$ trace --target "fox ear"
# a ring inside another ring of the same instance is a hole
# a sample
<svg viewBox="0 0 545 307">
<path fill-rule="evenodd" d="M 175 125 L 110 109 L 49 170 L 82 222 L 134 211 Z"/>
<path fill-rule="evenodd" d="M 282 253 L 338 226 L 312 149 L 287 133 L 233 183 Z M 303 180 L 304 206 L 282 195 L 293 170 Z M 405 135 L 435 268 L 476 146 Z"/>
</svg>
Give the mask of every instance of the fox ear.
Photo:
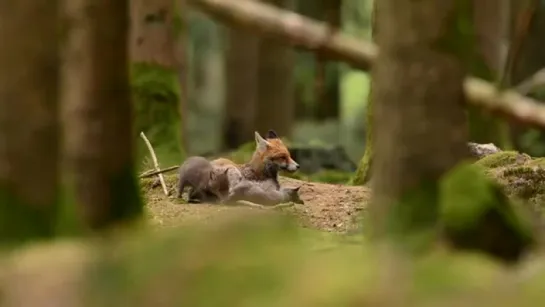
<svg viewBox="0 0 545 307">
<path fill-rule="evenodd" d="M 301 186 L 302 185 L 299 186 L 295 188 L 293 188 L 293 191 L 298 192 L 300 190 Z"/>
<path fill-rule="evenodd" d="M 272 129 L 268 131 L 266 138 L 269 139 L 273 139 L 278 138 L 278 137 L 277 133 L 273 130 Z"/>
<path fill-rule="evenodd" d="M 269 145 L 269 144 L 256 130 L 255 132 L 255 136 L 256 146 L 259 151 L 264 151 Z"/>
</svg>

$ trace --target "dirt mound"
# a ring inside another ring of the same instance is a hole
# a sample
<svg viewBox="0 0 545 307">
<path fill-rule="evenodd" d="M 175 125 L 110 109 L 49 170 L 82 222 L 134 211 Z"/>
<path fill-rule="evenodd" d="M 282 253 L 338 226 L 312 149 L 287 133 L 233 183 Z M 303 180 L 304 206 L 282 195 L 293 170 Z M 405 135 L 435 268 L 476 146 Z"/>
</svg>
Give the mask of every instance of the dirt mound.
<svg viewBox="0 0 545 307">
<path fill-rule="evenodd" d="M 369 189 L 364 187 L 308 182 L 289 178 L 281 177 L 279 182 L 284 186 L 293 187 L 301 185 L 300 195 L 305 204 L 296 204 L 291 207 L 277 209 L 282 213 L 295 215 L 303 226 L 328 231 L 346 232 L 354 228 L 357 224 L 358 213 L 363 209 L 370 195 Z M 262 210 L 262 209 L 243 206 L 234 206 L 214 204 L 187 204 L 183 199 L 175 199 L 164 196 L 160 187 L 154 187 L 154 180 L 147 179 L 142 181 L 143 194 L 146 199 L 149 216 L 154 224 L 164 227 L 174 226 L 193 221 L 198 221 L 206 223 L 213 222 L 214 218 L 228 214 L 238 214 L 250 210 Z M 166 175 L 165 179 L 172 196 L 174 191 L 176 182 L 176 175 Z"/>
</svg>

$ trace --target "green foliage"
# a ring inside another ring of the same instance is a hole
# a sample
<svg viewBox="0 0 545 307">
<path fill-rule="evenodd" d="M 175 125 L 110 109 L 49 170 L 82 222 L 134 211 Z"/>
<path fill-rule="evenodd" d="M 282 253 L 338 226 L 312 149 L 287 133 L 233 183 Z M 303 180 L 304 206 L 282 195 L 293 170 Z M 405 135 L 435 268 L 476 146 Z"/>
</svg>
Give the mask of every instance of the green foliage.
<svg viewBox="0 0 545 307">
<path fill-rule="evenodd" d="M 155 65 L 144 63 L 136 63 L 132 65 L 131 76 L 131 82 L 135 108 L 135 122 L 136 136 L 140 131 L 144 132 L 152 144 L 161 163 L 167 164 L 175 164 L 182 160 L 184 154 L 181 148 L 179 101 L 180 97 L 180 85 L 176 71 Z M 137 139 L 139 161 L 149 154 L 147 149 L 141 139 Z"/>
<path fill-rule="evenodd" d="M 277 306 L 288 307 L 311 306 L 335 307 L 340 306 L 451 306 L 463 304 L 486 306 L 535 306 L 535 302 L 545 300 L 542 256 L 521 267 L 508 270 L 490 259 L 477 254 L 436 252 L 416 258 L 407 258 L 391 249 L 381 249 L 362 241 L 350 243 L 344 235 L 324 235 L 298 228 L 288 219 L 267 214 L 253 214 L 212 224 L 191 226 L 154 232 L 139 231 L 96 242 L 69 242 L 26 248 L 4 258 L 1 265 L 11 264 L 2 271 L 5 282 L 0 284 L 3 295 L 26 306 L 40 305 L 36 298 L 69 304 L 71 297 L 81 298 L 82 302 L 73 306 L 120 306 L 151 307 L 160 302 L 162 306 Z M 43 285 L 48 282 L 62 282 L 63 287 L 53 287 L 44 292 Z M 12 285 L 21 285 L 24 281 L 25 291 L 16 291 Z M 524 274 L 529 265 L 536 268 L 531 274 Z"/>
</svg>

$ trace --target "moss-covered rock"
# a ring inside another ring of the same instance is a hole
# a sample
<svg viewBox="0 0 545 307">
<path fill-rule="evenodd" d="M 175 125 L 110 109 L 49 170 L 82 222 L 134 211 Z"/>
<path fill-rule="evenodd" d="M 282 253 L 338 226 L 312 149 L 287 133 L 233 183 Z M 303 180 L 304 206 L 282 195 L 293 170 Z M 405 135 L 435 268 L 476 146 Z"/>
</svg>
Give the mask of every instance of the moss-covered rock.
<svg viewBox="0 0 545 307">
<path fill-rule="evenodd" d="M 531 157 L 525 154 L 522 154 L 515 151 L 502 151 L 497 153 L 486 156 L 477 161 L 475 164 L 487 168 L 494 168 L 523 163 L 531 160 Z"/>
<path fill-rule="evenodd" d="M 183 157 L 183 151 L 181 147 L 181 122 L 179 110 L 180 90 L 180 85 L 178 80 L 177 71 L 152 64 L 142 63 L 133 63 L 131 71 L 131 85 L 134 102 L 135 116 L 135 131 L 137 136 L 140 131 L 144 132 L 152 144 L 160 162 L 160 163 L 168 165 L 179 163 Z M 144 143 L 138 138 L 138 162 L 149 155 Z"/>
<path fill-rule="evenodd" d="M 528 220 L 518 212 L 517 208 L 504 192 L 502 187 L 498 183 L 486 176 L 482 169 L 468 163 L 465 163 L 456 167 L 444 176 L 441 182 L 440 195 L 440 221 L 448 241 L 458 248 L 483 251 L 498 258 L 508 261 L 516 261 L 534 242 L 534 236 Z"/>
</svg>

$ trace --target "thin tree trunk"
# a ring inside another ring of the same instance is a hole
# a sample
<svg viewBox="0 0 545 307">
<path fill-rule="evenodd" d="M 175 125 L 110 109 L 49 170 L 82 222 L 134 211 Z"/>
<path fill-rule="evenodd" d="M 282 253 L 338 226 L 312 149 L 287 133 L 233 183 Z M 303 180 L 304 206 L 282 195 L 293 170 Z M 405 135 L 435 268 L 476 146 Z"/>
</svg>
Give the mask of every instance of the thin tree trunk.
<svg viewBox="0 0 545 307">
<path fill-rule="evenodd" d="M 176 28 L 176 22 L 175 25 L 175 29 L 177 33 L 176 48 L 175 54 L 177 58 L 179 77 L 180 96 L 179 103 L 179 115 L 181 119 L 180 127 L 181 145 L 185 152 L 191 152 L 186 134 L 188 130 L 186 115 L 189 111 L 189 64 L 188 50 L 189 40 L 189 32 L 188 28 L 189 24 L 188 17 L 189 19 L 189 7 L 186 2 L 186 0 L 178 0 L 178 5 L 176 9 L 179 19 L 179 23 Z"/>
<path fill-rule="evenodd" d="M 133 172 L 133 154 L 132 109 L 128 79 L 128 1 L 105 1 L 71 0 L 66 2 L 66 12 L 72 26 L 69 31 L 65 53 L 65 64 L 63 74 L 64 108 L 63 112 L 64 122 L 65 154 L 67 169 L 67 183 L 86 224 L 94 229 L 101 228 L 141 216 L 143 208 L 139 193 L 139 188 Z"/>
<path fill-rule="evenodd" d="M 58 38 L 57 27 L 59 2 L 55 0 L 49 1 L 42 0 L 34 1 L 23 0 L 19 1 L 3 1 L 0 5 L 0 34 L 5 40 L 0 51 L 0 236 L 0 243 L 14 243 L 39 238 L 50 237 L 55 234 L 55 220 L 58 212 L 58 173 L 57 169 L 58 135 L 57 103 L 58 99 Z"/>
<path fill-rule="evenodd" d="M 259 80 L 258 89 L 258 100 L 255 123 L 257 130 L 263 133 L 273 128 L 280 136 L 290 137 L 293 126 L 295 111 L 293 100 L 294 84 L 293 74 L 294 72 L 293 68 L 294 52 L 291 47 L 275 39 L 265 38 L 260 41 L 259 46 L 258 76 Z M 291 8 L 291 0 L 269 0 L 268 2 L 274 5 Z"/>
<path fill-rule="evenodd" d="M 512 40 L 516 42 L 513 44 L 516 51 L 514 55 L 513 68 L 510 76 L 514 84 L 518 84 L 532 75 L 545 66 L 545 43 L 543 39 L 545 32 L 545 6 L 533 3 L 538 0 L 532 0 L 528 1 L 511 1 L 512 27 Z M 516 145 L 517 149 L 528 153 L 532 155 L 541 156 L 545 155 L 545 152 L 542 146 L 535 146 L 545 142 L 545 132 L 542 128 L 534 135 L 538 136 L 531 142 L 524 142 L 523 137 L 529 130 L 527 126 L 515 122 L 512 129 L 512 137 Z M 536 89 L 529 94 L 541 101 L 545 100 L 545 91 L 543 87 Z"/>
<path fill-rule="evenodd" d="M 398 243 L 407 242 L 415 244 L 409 238 L 432 238 L 438 218 L 438 182 L 442 175 L 467 156 L 467 142 L 466 119 L 463 107 L 465 100 L 462 84 L 465 73 L 461 59 L 455 48 L 462 34 L 457 31 L 457 21 L 464 17 L 455 6 L 456 0 L 432 0 L 412 1 L 382 0 L 377 2 L 377 25 L 379 29 L 376 40 L 381 52 L 372 70 L 373 79 L 374 128 L 378 136 L 374 138 L 373 193 L 371 208 L 373 229 L 378 237 L 399 239 Z M 431 236 L 419 237 L 426 234 Z"/>
<path fill-rule="evenodd" d="M 225 56 L 226 88 L 225 116 L 224 120 L 223 137 L 223 145 L 224 149 L 234 149 L 247 142 L 252 139 L 252 135 L 256 129 L 255 117 L 256 107 L 258 96 L 258 80 L 259 38 L 253 33 L 242 29 L 235 28 L 231 29 L 227 29 L 227 48 Z"/>
<path fill-rule="evenodd" d="M 475 54 L 469 62 L 471 73 L 476 76 L 492 82 L 498 82 L 503 70 L 503 59 L 502 38 L 503 40 L 502 13 L 503 5 L 501 0 L 481 0 L 473 3 L 472 11 L 474 26 L 474 33 L 475 43 L 469 41 L 468 50 L 475 50 Z M 508 131 L 508 127 L 503 120 L 475 106 L 468 106 L 470 139 L 472 141 L 480 143 L 487 143 L 491 142 L 503 148 L 507 149 L 511 147 Z M 502 80 L 500 86 L 504 86 L 507 80 Z"/>
<path fill-rule="evenodd" d="M 320 53 L 316 54 L 317 68 L 315 78 L 315 85 L 316 107 L 315 116 L 318 120 L 331 119 L 339 120 L 340 110 L 340 70 L 337 62 L 330 62 Z M 321 17 L 328 25 L 332 32 L 340 30 L 341 24 L 341 12 L 342 0 L 326 0 L 321 3 L 323 16 Z M 328 82 L 328 79 L 334 80 Z"/>
<path fill-rule="evenodd" d="M 182 31 L 176 28 L 177 8 L 175 1 L 169 0 L 148 1 L 144 0 L 131 0 L 130 5 L 131 21 L 130 46 L 132 78 L 132 85 L 136 109 L 136 138 L 140 131 L 144 131 L 154 145 L 160 160 L 166 163 L 174 163 L 181 160 L 184 154 L 184 148 L 180 148 L 184 137 L 180 132 L 184 129 L 181 123 L 185 114 L 181 113 L 182 107 L 186 103 L 180 100 L 186 95 L 181 93 L 179 74 L 180 65 L 179 61 L 180 57 L 175 52 L 181 48 L 177 36 Z M 144 146 L 139 143 L 139 154 L 141 155 L 147 152 Z"/>
<path fill-rule="evenodd" d="M 374 144 L 373 140 L 375 132 L 373 125 L 373 95 L 374 79 L 370 78 L 369 91 L 367 98 L 366 113 L 366 124 L 365 128 L 366 134 L 366 141 L 364 154 L 359 163 L 355 174 L 351 181 L 352 184 L 357 185 L 362 185 L 366 184 L 370 181 L 371 177 L 372 164 L 374 155 L 373 144 Z M 379 0 L 374 0 L 372 8 L 371 17 L 372 35 L 373 41 L 377 33 L 377 24 L 376 20 L 377 12 L 376 13 L 377 6 L 376 2 Z"/>
</svg>

